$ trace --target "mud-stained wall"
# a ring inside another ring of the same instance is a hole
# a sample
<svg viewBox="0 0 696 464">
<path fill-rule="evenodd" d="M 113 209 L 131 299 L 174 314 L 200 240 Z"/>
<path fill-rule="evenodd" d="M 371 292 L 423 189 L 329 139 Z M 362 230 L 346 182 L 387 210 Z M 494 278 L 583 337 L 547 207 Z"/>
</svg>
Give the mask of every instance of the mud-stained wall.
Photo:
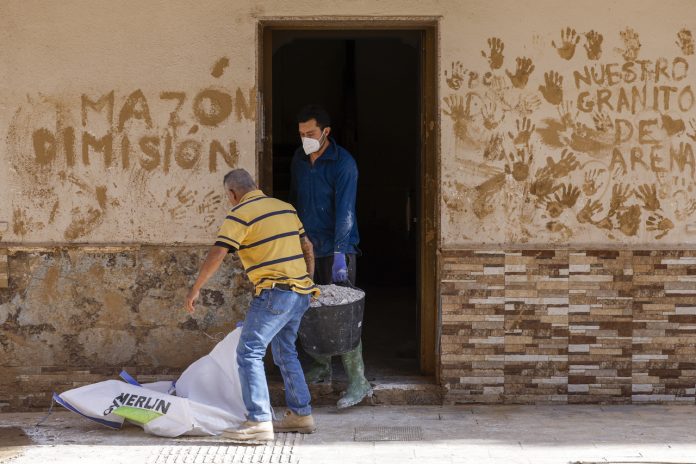
<svg viewBox="0 0 696 464">
<path fill-rule="evenodd" d="M 630 244 L 689 244 L 696 238 L 694 189 L 696 130 L 694 84 L 694 27 L 686 21 L 696 9 L 692 1 L 673 1 L 656 6 L 651 2 L 482 2 L 337 2 L 225 2 L 221 0 L 197 6 L 186 2 L 149 3 L 67 2 L 39 7 L 25 2 L 2 2 L 1 55 L 4 65 L 0 120 L 3 139 L 0 160 L 6 168 L 0 174 L 0 240 L 21 243 L 208 243 L 225 209 L 219 179 L 224 170 L 238 165 L 255 171 L 256 133 L 258 115 L 256 19 L 272 17 L 363 16 L 435 16 L 440 18 L 440 93 L 442 184 L 442 244 L 447 247 L 485 243 Z"/>
<path fill-rule="evenodd" d="M 34 6 L 6 1 L 2 7 L 2 57 L 3 67 L 0 162 L 4 167 L 0 183 L 0 222 L 8 223 L 5 231 L 0 226 L 0 240 L 19 243 L 209 243 L 227 207 L 221 178 L 230 168 L 244 167 L 253 172 L 257 92 L 255 87 L 253 37 L 242 38 L 242 31 L 232 32 L 235 17 L 222 21 L 210 12 L 198 11 L 200 25 L 191 22 L 186 10 L 175 5 L 107 4 L 103 2 Z"/>
<path fill-rule="evenodd" d="M 174 378 L 193 360 L 207 353 L 215 342 L 205 335 L 221 336 L 245 315 L 251 291 L 236 259 L 231 256 L 203 292 L 197 313 L 191 317 L 182 309 L 183 299 L 227 210 L 221 176 L 233 166 L 256 172 L 256 131 L 261 118 L 257 88 L 257 19 L 276 16 L 355 15 L 432 14 L 432 10 L 418 4 L 345 3 L 228 1 L 152 1 L 30 3 L 11 0 L 0 4 L 0 251 L 0 410 L 20 410 L 48 406 L 51 393 L 116 376 L 122 367 L 142 380 Z"/>
<path fill-rule="evenodd" d="M 94 1 L 28 2 L 9 0 L 0 2 L 0 333 L 2 364 L 0 404 L 17 408 L 46 403 L 48 390 L 114 375 L 123 366 L 141 375 L 175 373 L 213 345 L 201 332 L 224 332 L 243 315 L 250 291 L 233 257 L 204 294 L 201 311 L 191 318 L 179 307 L 199 265 L 227 209 L 220 179 L 228 168 L 240 166 L 255 172 L 262 111 L 257 84 L 257 21 L 266 18 L 314 18 L 321 27 L 329 17 L 438 19 L 439 94 L 437 100 L 440 127 L 438 160 L 441 168 L 441 249 L 496 247 L 499 253 L 535 245 L 551 254 L 562 247 L 688 247 L 696 237 L 696 159 L 696 67 L 694 45 L 696 3 L 688 0 L 550 1 L 419 0 L 295 1 Z M 456 372 L 466 361 L 446 358 L 465 350 L 459 329 L 450 327 L 453 339 L 441 358 Z M 539 270 L 539 280 L 554 279 L 556 262 Z M 512 311 L 528 311 L 511 286 Z M 476 311 L 467 304 L 454 310 L 454 320 Z M 311 72 L 312 63 L 298 63 L 298 72 Z M 682 364 L 684 383 L 690 382 L 689 364 Z M 679 275 L 679 283 L 691 280 L 690 268 Z M 630 290 L 640 297 L 639 278 Z M 455 265 L 470 267 L 470 255 Z"/>
<path fill-rule="evenodd" d="M 139 375 L 178 374 L 193 361 L 206 353 L 244 316 L 251 292 L 237 260 L 230 258 L 202 292 L 197 311 L 191 316 L 182 308 L 186 292 L 193 282 L 206 251 L 206 247 L 147 247 L 113 248 L 88 248 L 9 249 L 9 261 L 11 273 L 10 287 L 0 293 L 0 355 L 2 362 L 0 381 L 0 409 L 19 409 L 48 404 L 51 391 L 62 391 L 79 383 L 111 378 L 123 367 Z"/>
<path fill-rule="evenodd" d="M 474 12 L 470 27 L 462 28 L 461 46 L 443 55 L 442 84 L 444 240 L 446 244 L 483 243 L 635 244 L 639 243 L 680 244 L 693 242 L 696 237 L 696 198 L 695 183 L 696 111 L 693 26 L 685 21 L 695 10 L 694 3 L 678 2 L 656 5 L 645 2 L 622 2 L 600 5 L 594 2 L 567 2 L 550 10 L 539 2 L 507 11 L 501 9 L 490 18 Z"/>
</svg>

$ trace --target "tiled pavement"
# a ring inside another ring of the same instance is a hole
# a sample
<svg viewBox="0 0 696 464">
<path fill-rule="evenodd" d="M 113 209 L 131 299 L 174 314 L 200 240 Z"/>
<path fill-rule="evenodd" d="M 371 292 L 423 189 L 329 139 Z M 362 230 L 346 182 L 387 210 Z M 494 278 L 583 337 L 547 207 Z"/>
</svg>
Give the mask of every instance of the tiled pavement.
<svg viewBox="0 0 696 464">
<path fill-rule="evenodd" d="M 328 407 L 316 408 L 315 413 L 319 428 L 314 435 L 277 434 L 276 443 L 259 447 L 237 446 L 215 437 L 205 438 L 165 439 L 146 435 L 137 427 L 129 426 L 119 431 L 111 431 L 68 412 L 56 411 L 40 428 L 33 425 L 42 415 L 33 413 L 0 414 L 1 427 L 20 427 L 32 440 L 23 447 L 10 448 L 0 443 L 0 462 L 24 463 L 195 463 L 279 462 L 296 463 L 470 463 L 474 464 L 509 463 L 696 463 L 696 412 L 692 406 L 660 405 L 544 405 L 496 405 L 492 406 L 365 406 L 339 413 Z M 421 427 L 423 441 L 354 441 L 356 430 L 367 427 Z"/>
</svg>

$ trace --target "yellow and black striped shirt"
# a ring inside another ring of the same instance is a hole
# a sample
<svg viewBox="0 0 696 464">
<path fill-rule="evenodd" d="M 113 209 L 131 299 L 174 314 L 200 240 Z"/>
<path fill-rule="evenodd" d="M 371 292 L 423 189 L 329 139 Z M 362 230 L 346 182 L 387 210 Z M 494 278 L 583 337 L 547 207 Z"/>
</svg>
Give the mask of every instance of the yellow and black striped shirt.
<svg viewBox="0 0 696 464">
<path fill-rule="evenodd" d="M 289 284 L 298 293 L 319 295 L 319 290 L 309 276 L 300 241 L 305 234 L 304 228 L 293 205 L 265 195 L 258 189 L 245 194 L 239 204 L 230 210 L 218 233 L 215 245 L 224 247 L 233 252 L 237 251 L 248 277 L 255 286 L 256 296 L 264 289 L 271 288 L 277 283 Z"/>
</svg>

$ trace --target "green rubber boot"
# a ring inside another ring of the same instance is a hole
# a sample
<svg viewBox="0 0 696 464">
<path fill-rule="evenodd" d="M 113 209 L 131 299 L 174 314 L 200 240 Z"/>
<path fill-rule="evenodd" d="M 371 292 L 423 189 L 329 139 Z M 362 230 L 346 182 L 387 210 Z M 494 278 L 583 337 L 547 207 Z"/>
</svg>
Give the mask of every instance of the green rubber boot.
<svg viewBox="0 0 696 464">
<path fill-rule="evenodd" d="M 316 355 L 308 353 L 314 361 L 305 374 L 305 379 L 308 384 L 315 384 L 323 382 L 331 382 L 332 373 L 331 364 L 331 356 L 326 356 Z"/>
<path fill-rule="evenodd" d="M 371 397 L 373 392 L 370 384 L 365 377 L 364 372 L 364 363 L 362 357 L 362 345 L 361 341 L 355 349 L 342 355 L 342 360 L 344 368 L 348 377 L 348 387 L 342 398 L 338 401 L 337 406 L 340 409 L 351 407 L 361 402 L 367 396 Z"/>
</svg>

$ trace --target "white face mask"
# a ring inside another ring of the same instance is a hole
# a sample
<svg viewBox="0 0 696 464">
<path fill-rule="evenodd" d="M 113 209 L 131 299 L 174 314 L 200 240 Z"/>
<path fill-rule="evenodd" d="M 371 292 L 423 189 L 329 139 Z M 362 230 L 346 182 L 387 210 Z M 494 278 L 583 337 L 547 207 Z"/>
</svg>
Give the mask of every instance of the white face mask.
<svg viewBox="0 0 696 464">
<path fill-rule="evenodd" d="M 306 155 L 309 155 L 318 151 L 321 147 L 325 139 L 324 136 L 324 132 L 322 132 L 322 135 L 319 140 L 313 138 L 305 137 L 301 137 L 302 141 L 303 148 Z"/>
</svg>

